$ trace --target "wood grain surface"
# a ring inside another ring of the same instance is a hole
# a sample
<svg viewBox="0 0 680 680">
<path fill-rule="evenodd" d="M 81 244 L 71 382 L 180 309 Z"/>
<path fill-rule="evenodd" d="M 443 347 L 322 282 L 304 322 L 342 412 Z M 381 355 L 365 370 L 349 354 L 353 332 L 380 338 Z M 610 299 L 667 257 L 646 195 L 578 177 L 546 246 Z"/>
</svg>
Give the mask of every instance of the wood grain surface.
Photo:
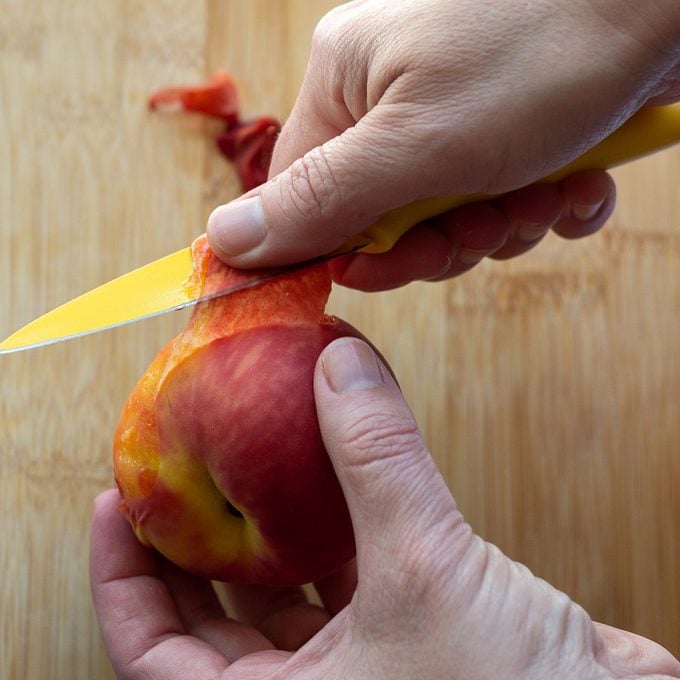
<svg viewBox="0 0 680 680">
<path fill-rule="evenodd" d="M 478 532 L 580 602 L 595 618 L 652 637 L 680 655 L 680 351 L 680 148 L 641 161 L 616 171 L 620 196 L 615 216 L 602 234 L 571 244 L 550 236 L 535 252 L 510 263 L 483 263 L 474 272 L 445 284 L 417 284 L 398 291 L 369 295 L 336 289 L 329 309 L 362 329 L 389 358 L 440 467 L 468 520 Z M 245 112 L 287 116 L 302 79 L 314 24 L 335 2 L 306 0 L 172 0 L 139 2 L 0 0 L 0 333 L 2 337 L 44 311 L 112 277 L 183 246 L 202 230 L 212 207 L 237 195 L 236 177 L 212 146 L 213 124 L 192 116 L 157 116 L 146 111 L 146 96 L 159 86 L 200 80 L 220 66 L 231 71 L 240 85 Z M 111 438 L 122 405 L 133 384 L 160 347 L 181 328 L 185 318 L 178 314 L 31 352 L 0 357 L 0 678 L 112 678 L 91 609 L 87 571 L 88 533 L 93 497 L 112 485 Z"/>
</svg>

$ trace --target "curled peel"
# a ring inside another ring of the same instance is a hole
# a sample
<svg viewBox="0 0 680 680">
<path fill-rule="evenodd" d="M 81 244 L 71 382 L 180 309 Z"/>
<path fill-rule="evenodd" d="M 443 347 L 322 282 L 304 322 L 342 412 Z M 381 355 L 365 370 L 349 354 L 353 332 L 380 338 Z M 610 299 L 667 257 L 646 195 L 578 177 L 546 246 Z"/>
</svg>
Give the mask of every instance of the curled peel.
<svg viewBox="0 0 680 680">
<path fill-rule="evenodd" d="M 218 71 L 202 84 L 187 86 L 165 88 L 152 95 L 149 101 L 150 108 L 154 110 L 178 110 L 198 113 L 225 121 L 225 128 L 216 139 L 217 145 L 223 155 L 233 162 L 244 192 L 258 186 L 267 180 L 269 166 L 275 142 L 281 126 L 278 120 L 270 116 L 261 116 L 253 120 L 242 121 L 239 113 L 237 90 L 233 79 L 226 71 Z"/>
<path fill-rule="evenodd" d="M 176 345 L 168 364 L 173 365 L 173 357 L 185 357 L 191 352 L 218 338 L 228 336 L 247 329 L 264 325 L 307 323 L 317 323 L 324 317 L 324 311 L 331 289 L 331 280 L 327 265 L 321 263 L 312 267 L 284 274 L 264 281 L 259 285 L 239 291 L 196 305 L 186 331 L 175 340 Z M 203 234 L 192 243 L 193 271 L 189 285 L 197 298 L 264 278 L 267 272 L 263 269 L 240 270 L 229 267 L 216 257 Z"/>
<path fill-rule="evenodd" d="M 217 71 L 204 83 L 189 87 L 170 87 L 159 90 L 149 98 L 149 108 L 159 110 L 178 110 L 201 113 L 222 119 L 230 123 L 235 123 L 238 119 L 238 96 L 236 86 L 231 76 L 226 71 Z"/>
</svg>

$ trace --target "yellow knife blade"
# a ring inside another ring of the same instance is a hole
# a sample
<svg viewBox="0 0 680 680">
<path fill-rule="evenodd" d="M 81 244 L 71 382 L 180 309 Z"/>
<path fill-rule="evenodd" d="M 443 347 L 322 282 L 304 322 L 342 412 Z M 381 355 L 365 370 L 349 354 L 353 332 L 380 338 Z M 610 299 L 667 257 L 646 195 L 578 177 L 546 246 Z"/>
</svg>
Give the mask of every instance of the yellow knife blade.
<svg viewBox="0 0 680 680">
<path fill-rule="evenodd" d="M 312 266 L 318 262 L 354 252 L 368 243 L 364 238 L 354 247 L 345 248 L 332 255 L 290 265 L 269 268 L 256 277 L 221 291 L 198 297 L 189 282 L 193 267 L 190 246 L 134 270 L 87 292 L 42 315 L 11 335 L 0 344 L 0 355 L 34 348 L 118 327 L 122 325 L 183 309 L 196 304 L 256 286 L 295 270 Z"/>
<path fill-rule="evenodd" d="M 6 353 L 39 346 L 60 340 L 114 327 L 130 320 L 152 316 L 173 309 L 180 309 L 188 303 L 186 285 L 192 266 L 190 247 L 188 247 L 128 273 L 71 300 L 34 320 L 10 336 L 0 344 L 0 353 Z"/>
<path fill-rule="evenodd" d="M 196 299 L 191 287 L 186 286 L 192 271 L 191 250 L 186 248 L 115 279 L 76 298 L 36 319 L 0 343 L 0 354 L 23 350 L 106 329 L 186 307 L 208 298 Z M 541 181 L 554 182 L 576 171 L 597 168 L 609 168 L 662 149 L 680 141 L 680 103 L 666 106 L 643 108 L 608 137 L 571 163 Z M 407 230 L 424 220 L 461 205 L 490 198 L 486 195 L 475 195 L 441 197 L 419 201 L 390 212 L 329 257 L 355 250 L 368 253 L 387 252 Z M 292 269 L 307 266 L 312 262 L 275 269 L 237 289 L 256 285 Z M 236 291 L 229 289 L 209 296 L 215 297 Z"/>
</svg>

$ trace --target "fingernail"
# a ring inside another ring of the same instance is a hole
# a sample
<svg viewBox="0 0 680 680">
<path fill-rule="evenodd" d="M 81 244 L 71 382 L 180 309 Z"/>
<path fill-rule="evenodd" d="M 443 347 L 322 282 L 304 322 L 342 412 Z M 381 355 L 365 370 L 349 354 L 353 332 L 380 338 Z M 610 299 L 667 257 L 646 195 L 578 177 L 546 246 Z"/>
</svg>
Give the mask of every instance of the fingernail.
<svg viewBox="0 0 680 680">
<path fill-rule="evenodd" d="M 458 262 L 464 265 L 474 265 L 480 262 L 485 257 L 493 253 L 495 249 L 475 249 L 466 247 L 462 247 L 458 252 L 456 256 Z"/>
<path fill-rule="evenodd" d="M 453 265 L 453 260 L 450 255 L 446 255 L 445 260 L 442 265 L 439 271 L 435 275 L 423 280 L 435 280 L 446 275 L 451 269 Z"/>
<path fill-rule="evenodd" d="M 207 231 L 212 241 L 223 254 L 229 256 L 236 256 L 247 252 L 257 246 L 264 240 L 266 233 L 263 211 L 261 201 L 257 195 L 249 198 L 234 201 L 216 208 L 208 218 Z"/>
<path fill-rule="evenodd" d="M 592 204 L 572 203 L 572 214 L 575 219 L 586 222 L 594 218 L 601 208 L 604 202 L 604 201 L 597 202 L 599 203 Z"/>
<path fill-rule="evenodd" d="M 355 338 L 344 338 L 334 342 L 326 348 L 322 358 L 322 370 L 331 389 L 338 394 L 377 387 L 384 384 L 383 370 L 377 357 L 370 347 L 364 342 Z"/>
<path fill-rule="evenodd" d="M 531 243 L 544 236 L 546 232 L 545 225 L 532 223 L 521 223 L 517 228 L 515 233 L 517 238 L 524 243 Z"/>
</svg>

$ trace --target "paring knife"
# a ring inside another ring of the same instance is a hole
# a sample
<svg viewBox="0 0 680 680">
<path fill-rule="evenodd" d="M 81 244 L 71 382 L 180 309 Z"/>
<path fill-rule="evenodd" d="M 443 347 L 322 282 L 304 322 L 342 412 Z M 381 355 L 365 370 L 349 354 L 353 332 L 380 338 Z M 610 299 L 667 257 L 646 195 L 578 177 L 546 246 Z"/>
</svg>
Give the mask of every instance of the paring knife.
<svg viewBox="0 0 680 680">
<path fill-rule="evenodd" d="M 0 354 L 32 348 L 91 333 L 184 308 L 193 304 L 262 283 L 294 268 L 309 266 L 310 262 L 270 270 L 260 278 L 206 297 L 196 298 L 193 288 L 186 285 L 192 272 L 191 252 L 187 247 L 106 283 L 52 310 L 20 329 L 0 344 Z M 643 108 L 611 135 L 566 166 L 541 180 L 546 183 L 555 182 L 579 170 L 609 168 L 662 149 L 680 141 L 680 103 L 666 106 Z M 419 222 L 464 204 L 491 198 L 487 195 L 470 195 L 442 197 L 418 201 L 385 214 L 380 220 L 328 257 L 353 251 L 380 253 L 388 251 L 403 234 Z"/>
</svg>

